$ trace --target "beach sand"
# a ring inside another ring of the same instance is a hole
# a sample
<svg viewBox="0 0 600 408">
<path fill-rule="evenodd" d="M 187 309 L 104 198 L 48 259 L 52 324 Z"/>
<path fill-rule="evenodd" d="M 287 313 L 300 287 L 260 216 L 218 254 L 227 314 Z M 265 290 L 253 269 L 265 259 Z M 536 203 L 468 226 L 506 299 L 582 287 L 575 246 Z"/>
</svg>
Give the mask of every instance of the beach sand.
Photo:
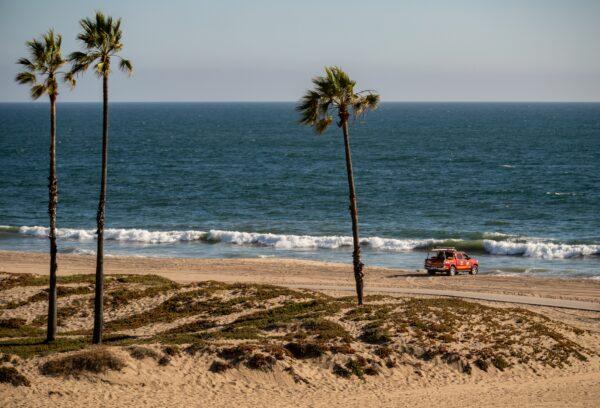
<svg viewBox="0 0 600 408">
<path fill-rule="evenodd" d="M 157 274 L 178 282 L 185 283 L 203 280 L 214 280 L 224 282 L 247 282 L 278 285 L 309 286 L 340 286 L 353 287 L 354 283 L 351 264 L 277 258 L 224 259 L 162 258 L 109 256 L 105 258 L 105 273 Z M 578 300 L 600 303 L 600 281 L 589 279 L 571 279 L 484 275 L 472 276 L 465 274 L 453 277 L 439 275 L 429 276 L 422 270 L 405 270 L 366 266 L 365 291 L 369 293 L 378 293 L 377 289 L 396 288 L 415 288 L 441 290 L 450 290 L 532 296 L 549 298 Z M 48 255 L 43 253 L 28 253 L 5 251 L 0 251 L 0 272 L 12 272 L 46 274 L 48 267 Z M 95 256 L 85 255 L 58 254 L 60 276 L 95 272 Z"/>
<path fill-rule="evenodd" d="M 133 360 L 120 350 L 128 365 L 120 372 L 111 372 L 77 379 L 41 376 L 38 368 L 48 357 L 23 360 L 18 367 L 33 382 L 31 387 L 14 387 L 0 383 L 0 406 L 130 406 L 269 407 L 353 407 L 375 405 L 382 407 L 430 407 L 503 406 L 588 407 L 597 406 L 600 396 L 600 313 L 520 304 L 519 307 L 586 331 L 579 338 L 580 344 L 590 350 L 592 355 L 586 362 L 579 361 L 562 368 L 516 366 L 508 370 L 475 371 L 467 376 L 434 359 L 425 366 L 405 365 L 364 381 L 358 378 L 345 379 L 330 375 L 330 367 L 300 360 L 293 369 L 309 383 L 297 383 L 280 366 L 269 372 L 251 370 L 245 367 L 216 374 L 207 371 L 211 359 L 202 355 L 175 357 L 169 365 L 160 368 L 151 360 Z M 236 282 L 317 287 L 353 287 L 351 265 L 275 258 L 257 259 L 171 259 L 110 256 L 106 258 L 106 274 L 156 274 L 180 283 L 187 283 L 210 280 L 232 283 Z M 587 279 L 568 279 L 486 276 L 427 276 L 424 272 L 368 267 L 366 271 L 367 294 L 388 288 L 413 288 L 505 294 L 600 303 L 600 282 Z M 45 254 L 0 251 L 0 272 L 47 274 L 49 257 Z M 94 273 L 95 257 L 59 254 L 59 275 Z M 162 300 L 154 299 L 132 303 L 130 313 L 136 313 Z M 20 309 L 26 319 L 45 311 L 41 301 L 38 310 L 28 306 Z M 6 298 L 14 295 L 16 300 L 32 295 L 24 289 L 20 292 L 12 289 L 1 294 Z M 507 303 L 478 302 L 500 308 L 515 306 Z M 344 291 L 326 290 L 329 295 L 353 295 Z M 107 319 L 117 318 L 109 313 Z"/>
</svg>

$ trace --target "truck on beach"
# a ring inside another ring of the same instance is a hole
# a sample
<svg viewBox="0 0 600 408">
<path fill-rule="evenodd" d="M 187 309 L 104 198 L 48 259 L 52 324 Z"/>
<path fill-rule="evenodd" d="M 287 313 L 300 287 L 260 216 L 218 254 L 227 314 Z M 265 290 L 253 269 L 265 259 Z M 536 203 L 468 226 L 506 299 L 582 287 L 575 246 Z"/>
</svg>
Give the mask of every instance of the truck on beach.
<svg viewBox="0 0 600 408">
<path fill-rule="evenodd" d="M 450 247 L 451 248 L 436 248 L 429 250 L 424 265 L 429 275 L 434 275 L 438 272 L 444 273 L 449 276 L 453 276 L 460 272 L 460 271 L 467 272 L 472 275 L 477 275 L 479 267 L 477 259 L 471 257 L 464 252 L 458 251 L 454 248 Z"/>
</svg>

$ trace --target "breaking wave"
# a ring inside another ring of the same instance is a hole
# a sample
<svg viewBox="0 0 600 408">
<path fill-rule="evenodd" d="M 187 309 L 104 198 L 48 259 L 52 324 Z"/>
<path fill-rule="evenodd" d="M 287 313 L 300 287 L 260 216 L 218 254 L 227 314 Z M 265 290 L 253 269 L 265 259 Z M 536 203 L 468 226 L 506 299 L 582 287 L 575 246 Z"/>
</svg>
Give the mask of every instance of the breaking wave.
<svg viewBox="0 0 600 408">
<path fill-rule="evenodd" d="M 600 245 L 570 244 L 539 241 L 529 241 L 521 242 L 484 240 L 483 245 L 486 252 L 493 255 L 504 255 L 521 256 L 550 259 L 559 259 L 600 255 Z"/>
<path fill-rule="evenodd" d="M 465 251 L 485 253 L 495 255 L 518 256 L 551 259 L 560 259 L 600 255 L 600 244 L 570 244 L 538 239 L 527 239 L 500 233 L 482 233 L 479 239 L 400 239 L 376 237 L 366 237 L 361 239 L 361 245 L 380 251 L 401 252 L 417 250 L 426 250 L 442 246 L 450 246 Z M 261 246 L 287 250 L 298 249 L 335 249 L 352 246 L 352 238 L 348 236 L 319 236 L 264 233 L 218 230 L 201 231 L 197 230 L 153 231 L 142 229 L 114 229 L 110 228 L 105 230 L 105 239 L 111 241 L 151 244 L 168 244 L 198 241 L 208 243 L 224 243 L 234 245 L 244 245 Z M 58 228 L 57 233 L 58 237 L 65 240 L 90 241 L 95 240 L 95 229 Z M 38 226 L 0 226 L 0 232 L 17 234 L 36 237 L 47 237 L 49 228 Z"/>
</svg>

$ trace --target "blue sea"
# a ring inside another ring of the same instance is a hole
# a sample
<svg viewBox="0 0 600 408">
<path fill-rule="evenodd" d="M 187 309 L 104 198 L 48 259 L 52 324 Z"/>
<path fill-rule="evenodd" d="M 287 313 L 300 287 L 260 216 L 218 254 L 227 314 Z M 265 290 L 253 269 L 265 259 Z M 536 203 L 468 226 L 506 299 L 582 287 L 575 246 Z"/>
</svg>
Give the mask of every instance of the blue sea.
<svg viewBox="0 0 600 408">
<path fill-rule="evenodd" d="M 600 104 L 566 103 L 383 103 L 380 109 L 350 124 L 364 262 L 368 265 L 421 269 L 428 247 L 453 245 L 480 259 L 481 273 L 600 278 Z M 111 103 L 106 254 L 169 257 L 284 257 L 351 262 L 351 243 L 342 134 L 336 126 L 320 137 L 298 123 L 293 103 Z M 0 104 L 0 250 L 47 252 L 48 104 L 39 103 Z M 94 227 L 100 177 L 101 139 L 101 105 L 97 103 L 58 103 L 59 251 L 65 253 L 94 253 Z"/>
</svg>

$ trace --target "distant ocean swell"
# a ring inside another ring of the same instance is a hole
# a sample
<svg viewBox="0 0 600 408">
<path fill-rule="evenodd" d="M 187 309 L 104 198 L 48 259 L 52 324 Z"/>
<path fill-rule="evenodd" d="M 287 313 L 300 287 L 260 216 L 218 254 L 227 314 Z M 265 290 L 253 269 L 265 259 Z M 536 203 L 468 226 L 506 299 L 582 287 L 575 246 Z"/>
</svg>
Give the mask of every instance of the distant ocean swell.
<svg viewBox="0 0 600 408">
<path fill-rule="evenodd" d="M 452 246 L 465 251 L 485 253 L 492 255 L 503 255 L 550 259 L 561 259 L 594 256 L 600 256 L 600 245 L 595 243 L 585 244 L 572 244 L 534 238 L 526 238 L 496 233 L 482 233 L 480 239 L 399 239 L 376 237 L 366 237 L 361 240 L 361 245 L 380 251 L 399 252 L 418 250 L 425 250 L 438 246 Z M 334 249 L 352 246 L 352 239 L 348 236 L 313 236 L 215 230 L 203 231 L 196 230 L 180 231 L 151 231 L 143 229 L 105 229 L 105 239 L 125 243 L 168 244 L 197 241 L 208 243 L 225 243 L 235 245 L 248 245 L 290 250 L 297 249 Z M 0 226 L 0 233 L 5 233 L 36 237 L 47 237 L 48 228 L 39 226 Z M 95 239 L 95 229 L 82 229 L 60 228 L 57 233 L 60 239 L 79 241 L 90 241 Z"/>
</svg>

